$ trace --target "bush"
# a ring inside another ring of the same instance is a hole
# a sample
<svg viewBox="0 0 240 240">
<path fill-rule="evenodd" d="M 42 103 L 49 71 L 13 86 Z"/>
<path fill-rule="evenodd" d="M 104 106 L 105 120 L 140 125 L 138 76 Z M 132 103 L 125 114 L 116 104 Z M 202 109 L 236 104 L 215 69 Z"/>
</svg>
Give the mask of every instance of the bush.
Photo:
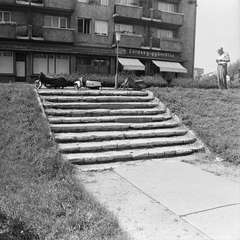
<svg viewBox="0 0 240 240">
<path fill-rule="evenodd" d="M 215 75 L 205 78 L 203 80 L 188 78 L 174 78 L 169 81 L 165 80 L 161 75 L 157 74 L 156 75 L 150 76 L 139 76 L 131 75 L 134 80 L 138 80 L 140 79 L 144 81 L 146 85 L 147 88 L 152 87 L 178 87 L 189 88 L 210 89 L 217 89 L 218 87 L 217 79 Z M 51 74 L 48 76 L 57 77 L 63 77 L 69 81 L 75 81 L 79 79 L 77 78 L 83 77 L 83 83 L 87 80 L 96 80 L 101 81 L 103 87 L 109 87 L 113 88 L 115 85 L 115 75 L 105 74 L 82 74 L 74 73 L 69 75 L 65 74 Z M 128 75 L 126 74 L 119 73 L 118 76 L 118 85 L 120 86 L 124 81 L 126 79 Z M 235 82 L 237 83 L 231 83 L 230 86 L 232 88 L 240 88 L 240 82 Z"/>
</svg>

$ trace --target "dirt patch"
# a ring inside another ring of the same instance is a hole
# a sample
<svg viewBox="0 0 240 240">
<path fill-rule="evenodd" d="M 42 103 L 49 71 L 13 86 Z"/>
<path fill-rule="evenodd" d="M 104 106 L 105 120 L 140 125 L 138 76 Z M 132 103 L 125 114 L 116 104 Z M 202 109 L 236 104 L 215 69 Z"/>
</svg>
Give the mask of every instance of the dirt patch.
<svg viewBox="0 0 240 240">
<path fill-rule="evenodd" d="M 196 155 L 194 159 L 186 159 L 182 161 L 185 162 L 192 164 L 197 167 L 198 167 L 203 170 L 225 178 L 231 181 L 236 183 L 240 183 L 240 166 L 230 163 L 226 162 L 222 159 L 219 157 L 213 156 L 212 154 L 208 153 L 200 153 Z"/>
</svg>

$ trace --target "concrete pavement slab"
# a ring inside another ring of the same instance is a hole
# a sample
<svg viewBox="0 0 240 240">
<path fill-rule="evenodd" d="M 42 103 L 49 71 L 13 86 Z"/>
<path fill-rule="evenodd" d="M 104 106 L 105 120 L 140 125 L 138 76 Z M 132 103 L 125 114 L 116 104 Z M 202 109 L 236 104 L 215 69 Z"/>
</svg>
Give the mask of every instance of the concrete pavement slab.
<svg viewBox="0 0 240 240">
<path fill-rule="evenodd" d="M 222 240 L 239 240 L 240 238 L 240 206 L 239 204 L 237 205 L 229 206 L 215 209 L 208 211 L 206 211 L 199 213 L 188 215 L 183 218 L 192 225 L 199 229 L 205 233 L 213 239 Z"/>
<path fill-rule="evenodd" d="M 181 216 L 222 206 L 226 206 L 228 205 L 240 203 L 240 191 L 239 184 L 234 183 L 215 175 L 201 170 L 189 164 L 172 160 L 174 161 L 154 162 L 148 162 L 140 164 L 136 166 L 122 166 L 114 169 L 114 171 L 152 198 L 159 202 L 172 211 Z"/>
<path fill-rule="evenodd" d="M 150 197 L 145 194 L 130 183 L 114 172 L 107 170 L 108 171 L 88 172 L 77 171 L 76 178 L 80 180 L 88 191 L 94 195 L 97 200 L 106 206 L 119 220 L 121 227 L 129 233 L 131 239 L 136 240 L 210 240 L 211 238 L 192 226 L 175 214 Z"/>
</svg>

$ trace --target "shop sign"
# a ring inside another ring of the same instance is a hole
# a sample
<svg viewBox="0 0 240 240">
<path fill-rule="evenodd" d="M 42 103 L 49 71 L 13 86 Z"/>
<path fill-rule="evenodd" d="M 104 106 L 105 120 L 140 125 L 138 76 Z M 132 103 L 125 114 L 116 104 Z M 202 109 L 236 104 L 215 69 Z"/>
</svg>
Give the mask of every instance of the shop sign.
<svg viewBox="0 0 240 240">
<path fill-rule="evenodd" d="M 142 49 L 123 48 L 121 48 L 119 52 L 119 54 L 125 55 L 128 56 L 143 57 L 160 58 L 179 58 L 179 54 L 175 53 L 167 52 L 157 51 Z"/>
</svg>

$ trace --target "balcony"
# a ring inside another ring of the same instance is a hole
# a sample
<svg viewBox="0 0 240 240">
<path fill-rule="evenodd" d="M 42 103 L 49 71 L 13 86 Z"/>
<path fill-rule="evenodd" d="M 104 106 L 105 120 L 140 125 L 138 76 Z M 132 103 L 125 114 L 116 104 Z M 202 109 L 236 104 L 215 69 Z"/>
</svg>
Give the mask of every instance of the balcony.
<svg viewBox="0 0 240 240">
<path fill-rule="evenodd" d="M 143 8 L 138 6 L 132 5 L 121 5 L 115 4 L 115 7 L 114 16 L 117 17 L 131 18 L 138 19 L 142 19 L 143 13 Z"/>
<path fill-rule="evenodd" d="M 43 40 L 46 41 L 50 41 L 66 43 L 74 43 L 74 37 L 75 29 L 65 29 L 55 28 L 43 27 Z"/>
<path fill-rule="evenodd" d="M 184 22 L 184 14 L 171 12 L 157 11 L 160 12 L 161 12 L 161 16 L 162 22 L 163 23 L 174 25 L 177 25 L 182 26 Z"/>
<path fill-rule="evenodd" d="M 0 25 L 0 33 L 1 31 L 0 37 L 3 38 L 16 38 L 16 23 L 10 22 L 1 22 Z"/>
<path fill-rule="evenodd" d="M 178 39 L 173 39 L 161 38 L 160 41 L 160 47 L 162 51 L 178 52 L 179 54 L 182 50 L 182 41 Z"/>
<path fill-rule="evenodd" d="M 143 39 L 141 48 L 150 49 L 154 49 L 158 50 L 159 49 L 162 51 L 177 52 L 181 52 L 182 50 L 182 41 L 178 39 L 159 38 L 150 37 L 147 37 L 143 38 Z"/>
<path fill-rule="evenodd" d="M 142 43 L 142 36 L 138 34 L 132 34 L 122 33 L 121 35 L 121 39 L 119 43 L 119 47 L 123 47 L 136 48 L 140 48 Z"/>
</svg>

